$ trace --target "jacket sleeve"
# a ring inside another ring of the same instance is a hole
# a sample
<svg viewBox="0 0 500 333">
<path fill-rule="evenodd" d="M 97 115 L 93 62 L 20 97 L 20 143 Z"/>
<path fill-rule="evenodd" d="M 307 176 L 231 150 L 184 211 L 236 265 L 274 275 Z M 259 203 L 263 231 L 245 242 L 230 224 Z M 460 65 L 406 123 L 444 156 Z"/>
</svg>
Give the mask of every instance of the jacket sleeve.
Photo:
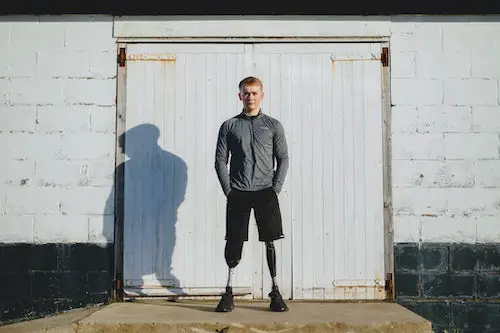
<svg viewBox="0 0 500 333">
<path fill-rule="evenodd" d="M 273 181 L 273 187 L 275 192 L 279 194 L 281 192 L 289 166 L 289 162 L 287 142 L 284 129 L 281 123 L 279 121 L 275 127 L 275 131 L 273 139 L 273 149 L 275 158 L 277 162 L 277 166 Z"/>
<path fill-rule="evenodd" d="M 228 131 L 227 124 L 225 121 L 220 127 L 217 140 L 215 155 L 215 168 L 219 182 L 225 195 L 227 196 L 231 190 L 230 183 L 230 179 L 228 170 L 227 165 L 229 158 L 228 135 L 227 137 Z"/>
</svg>

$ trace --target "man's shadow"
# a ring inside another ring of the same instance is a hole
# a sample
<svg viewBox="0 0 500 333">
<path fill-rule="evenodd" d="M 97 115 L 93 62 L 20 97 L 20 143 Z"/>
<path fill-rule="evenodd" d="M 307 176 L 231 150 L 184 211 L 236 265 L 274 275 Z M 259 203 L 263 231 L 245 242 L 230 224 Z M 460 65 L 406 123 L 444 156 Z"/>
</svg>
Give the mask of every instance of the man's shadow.
<svg viewBox="0 0 500 333">
<path fill-rule="evenodd" d="M 174 154 L 162 149 L 158 143 L 160 136 L 160 131 L 158 127 L 152 124 L 142 124 L 128 130 L 118 138 L 120 150 L 126 155 L 125 162 L 119 165 L 115 170 L 116 180 L 116 202 L 112 192 L 106 203 L 105 211 L 109 211 L 111 206 L 116 206 L 116 227 L 111 223 L 104 223 L 104 228 L 115 228 L 115 246 L 122 246 L 123 252 L 115 250 L 115 255 L 122 252 L 122 259 L 117 268 L 117 273 L 123 272 L 123 279 L 127 280 L 134 279 L 134 285 L 148 285 L 160 282 L 162 286 L 168 289 L 174 294 L 183 294 L 180 281 L 176 278 L 172 270 L 172 257 L 176 242 L 176 234 L 177 212 L 185 197 L 187 182 L 187 165 L 183 159 Z M 134 288 L 134 292 L 146 296 L 141 290 Z M 108 230 L 103 230 L 105 235 L 114 234 Z"/>
</svg>

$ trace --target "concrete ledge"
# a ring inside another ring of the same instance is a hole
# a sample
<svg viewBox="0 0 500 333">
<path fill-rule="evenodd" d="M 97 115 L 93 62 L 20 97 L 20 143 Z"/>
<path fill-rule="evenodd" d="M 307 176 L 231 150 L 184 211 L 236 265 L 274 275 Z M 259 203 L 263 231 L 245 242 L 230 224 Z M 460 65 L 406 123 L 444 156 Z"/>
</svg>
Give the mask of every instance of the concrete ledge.
<svg viewBox="0 0 500 333">
<path fill-rule="evenodd" d="M 174 333 L 181 332 L 186 333 L 190 332 L 197 333 L 219 332 L 229 333 L 252 332 L 258 333 L 269 332 L 330 332 L 341 333 L 376 332 L 421 333 L 432 332 L 431 323 L 400 305 L 393 303 L 364 303 L 288 302 L 290 311 L 285 313 L 274 313 L 269 310 L 267 302 L 241 301 L 236 300 L 236 309 L 230 313 L 219 313 L 213 312 L 217 302 L 211 301 L 183 301 L 177 302 L 155 301 L 144 301 L 133 303 L 115 303 L 107 306 L 76 322 L 73 327 L 75 333 L 110 332 L 130 333 L 143 332 L 154 333 L 167 332 Z"/>
</svg>

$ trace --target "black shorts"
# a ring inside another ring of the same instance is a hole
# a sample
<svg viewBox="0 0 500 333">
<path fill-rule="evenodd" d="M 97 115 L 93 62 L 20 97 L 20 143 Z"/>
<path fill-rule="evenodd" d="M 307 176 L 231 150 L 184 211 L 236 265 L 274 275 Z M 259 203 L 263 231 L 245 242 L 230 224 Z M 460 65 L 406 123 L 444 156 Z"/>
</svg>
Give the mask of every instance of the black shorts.
<svg viewBox="0 0 500 333">
<path fill-rule="evenodd" d="M 248 241 L 248 229 L 251 210 L 253 208 L 259 235 L 259 241 L 271 241 L 284 238 L 282 227 L 282 219 L 277 194 L 271 187 L 257 191 L 246 191 L 232 190 L 229 194 L 227 199 L 226 214 L 226 240 L 244 241 Z"/>
</svg>

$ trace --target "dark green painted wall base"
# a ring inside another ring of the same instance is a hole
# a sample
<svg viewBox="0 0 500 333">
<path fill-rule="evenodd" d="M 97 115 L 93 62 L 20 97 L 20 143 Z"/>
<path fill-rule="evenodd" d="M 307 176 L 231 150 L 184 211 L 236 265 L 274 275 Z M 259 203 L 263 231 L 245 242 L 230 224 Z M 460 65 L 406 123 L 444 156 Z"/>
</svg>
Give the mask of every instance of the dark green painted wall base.
<svg viewBox="0 0 500 333">
<path fill-rule="evenodd" d="M 27 319 L 33 319 L 76 308 L 107 302 L 110 296 L 112 279 L 113 245 L 103 247 L 95 244 L 0 244 L 0 320 L 1 324 Z"/>
<path fill-rule="evenodd" d="M 472 332 L 476 333 L 485 332 L 500 332 L 500 244 L 487 244 L 399 243 L 395 245 L 395 290 L 397 302 L 426 318 L 432 321 L 435 332 Z"/>
</svg>

